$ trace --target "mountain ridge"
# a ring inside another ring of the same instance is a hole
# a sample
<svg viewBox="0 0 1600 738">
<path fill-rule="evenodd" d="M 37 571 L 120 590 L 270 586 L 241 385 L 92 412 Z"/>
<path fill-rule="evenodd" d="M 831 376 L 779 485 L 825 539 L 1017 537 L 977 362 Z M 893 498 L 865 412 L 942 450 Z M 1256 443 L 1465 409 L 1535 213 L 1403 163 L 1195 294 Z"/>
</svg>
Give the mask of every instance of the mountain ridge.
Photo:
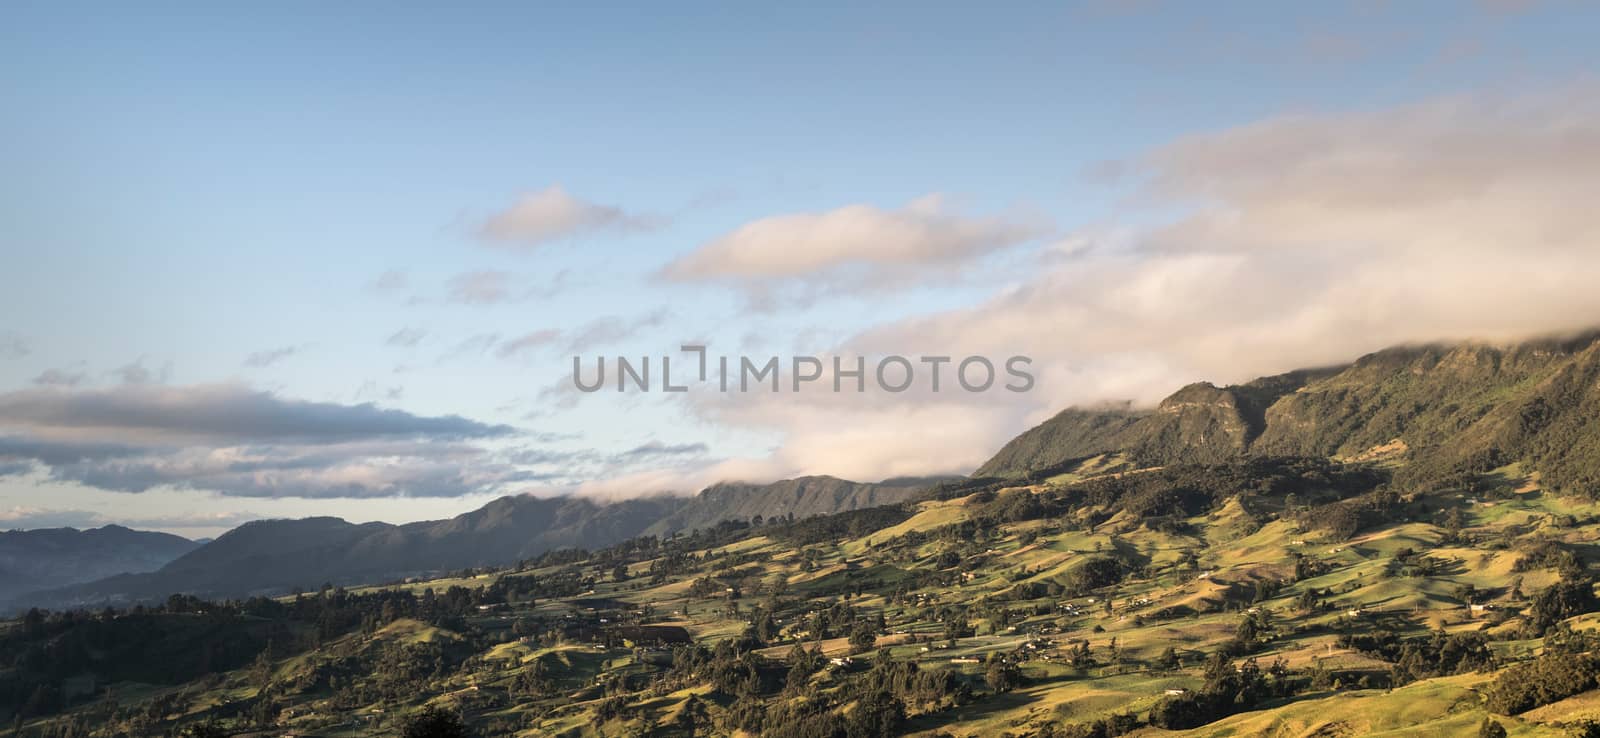
<svg viewBox="0 0 1600 738">
<path fill-rule="evenodd" d="M 96 580 L 122 573 L 135 573 L 153 571 L 190 552 L 202 544 L 172 534 L 136 530 L 113 524 L 96 528 L 80 529 L 69 527 L 0 531 L 0 599 L 18 596 L 31 591 Z"/>
<path fill-rule="evenodd" d="M 1185 386 L 1152 408 L 1067 409 L 1013 439 L 976 471 L 974 477 L 1017 478 L 1098 454 L 1122 452 L 1141 467 L 1180 463 L 1212 463 L 1247 457 L 1284 456 L 1356 457 L 1396 442 L 1408 461 L 1403 481 L 1483 471 L 1521 461 L 1538 470 L 1557 489 L 1580 493 L 1600 480 L 1592 462 L 1600 443 L 1584 426 L 1588 418 L 1600 417 L 1600 335 L 1592 331 L 1565 338 L 1544 338 L 1505 344 L 1478 342 L 1416 344 L 1375 351 L 1343 366 L 1285 373 L 1222 388 L 1203 382 Z"/>
<path fill-rule="evenodd" d="M 825 476 L 807 476 L 764 484 L 724 481 L 690 497 L 658 495 L 609 501 L 577 496 L 506 496 L 451 518 L 395 525 L 379 522 L 357 524 L 333 517 L 250 521 L 150 572 L 125 574 L 32 592 L 27 600 L 13 600 L 9 605 L 77 606 L 159 600 L 175 592 L 216 598 L 279 594 L 329 584 L 364 584 L 486 566 L 502 566 L 562 548 L 599 548 L 643 535 L 663 536 L 709 527 L 724 520 L 827 514 L 902 502 L 943 478 L 905 478 L 866 484 Z"/>
</svg>

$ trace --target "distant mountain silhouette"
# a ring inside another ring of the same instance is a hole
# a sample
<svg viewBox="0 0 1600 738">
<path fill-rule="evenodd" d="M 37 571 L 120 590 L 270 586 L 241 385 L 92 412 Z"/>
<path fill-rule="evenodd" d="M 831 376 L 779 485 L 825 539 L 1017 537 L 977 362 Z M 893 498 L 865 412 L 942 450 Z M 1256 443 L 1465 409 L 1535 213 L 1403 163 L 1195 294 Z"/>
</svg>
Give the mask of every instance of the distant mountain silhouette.
<svg viewBox="0 0 1600 738">
<path fill-rule="evenodd" d="M 0 600 L 12 598 L 30 591 L 59 587 L 95 580 L 122 573 L 139 573 L 157 570 L 202 544 L 165 533 L 138 531 L 115 525 L 91 529 L 58 528 L 0 532 Z"/>
<path fill-rule="evenodd" d="M 824 514 L 905 501 L 938 480 L 902 479 L 873 484 L 822 477 L 808 477 L 769 484 L 723 483 L 706 489 L 694 497 L 659 496 L 610 501 L 579 497 L 506 496 L 456 518 L 399 525 L 384 523 L 355 524 L 333 517 L 248 522 L 148 573 L 128 574 L 62 587 L 9 599 L 11 608 L 34 605 L 55 607 L 158 600 L 177 592 L 217 598 L 283 594 L 298 588 L 312 590 L 326 583 L 341 585 L 379 582 L 480 566 L 505 565 L 559 548 L 600 548 L 644 534 L 664 535 L 711 526 L 723 520 Z"/>
</svg>

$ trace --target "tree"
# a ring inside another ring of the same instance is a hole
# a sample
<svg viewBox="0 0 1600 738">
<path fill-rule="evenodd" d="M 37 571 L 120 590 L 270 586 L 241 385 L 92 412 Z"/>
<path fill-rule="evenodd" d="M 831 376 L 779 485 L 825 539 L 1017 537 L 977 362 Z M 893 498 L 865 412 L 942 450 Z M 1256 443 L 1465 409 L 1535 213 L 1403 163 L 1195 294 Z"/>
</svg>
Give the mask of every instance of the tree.
<svg viewBox="0 0 1600 738">
<path fill-rule="evenodd" d="M 872 624 L 868 621 L 863 620 L 855 622 L 849 637 L 849 643 L 853 653 L 862 653 L 871 649 L 876 644 L 876 636 Z"/>
<path fill-rule="evenodd" d="M 403 738 L 467 738 L 469 734 L 465 725 L 457 714 L 437 707 L 429 707 L 413 715 L 406 721 L 402 733 Z"/>
<path fill-rule="evenodd" d="M 778 630 L 769 610 L 763 609 L 755 620 L 753 626 L 755 633 L 755 637 L 763 643 L 769 643 L 777 636 Z"/>
<path fill-rule="evenodd" d="M 1002 658 L 992 656 L 989 660 L 985 675 L 986 682 L 992 691 L 999 693 L 1009 692 L 1015 687 L 1018 680 L 1019 674 L 1015 666 L 1008 663 Z"/>
<path fill-rule="evenodd" d="M 906 720 L 905 703 L 886 690 L 880 690 L 864 696 L 848 714 L 848 720 L 845 726 L 845 735 L 849 738 L 876 738 L 882 736 L 891 736 L 899 733 Z"/>
<path fill-rule="evenodd" d="M 1507 738 L 1507 733 L 1506 729 L 1490 717 L 1485 718 L 1479 729 L 1479 738 Z"/>
</svg>

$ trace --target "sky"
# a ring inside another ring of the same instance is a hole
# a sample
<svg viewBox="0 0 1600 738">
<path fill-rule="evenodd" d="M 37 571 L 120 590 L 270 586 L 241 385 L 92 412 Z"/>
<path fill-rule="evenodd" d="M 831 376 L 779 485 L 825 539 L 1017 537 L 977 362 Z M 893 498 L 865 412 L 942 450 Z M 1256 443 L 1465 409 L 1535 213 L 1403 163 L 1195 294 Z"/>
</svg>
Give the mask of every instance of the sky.
<svg viewBox="0 0 1600 738">
<path fill-rule="evenodd" d="M 859 479 L 971 472 L 1009 438 L 1071 404 L 1152 403 L 1189 381 L 1236 382 L 1417 340 L 1502 340 L 1600 325 L 1600 228 L 1589 214 L 1600 190 L 1600 88 L 1591 38 L 1600 10 L 1582 2 L 1104 3 L 675 4 L 386 4 L 10 3 L 0 16 L 0 529 L 117 524 L 209 537 L 250 519 L 326 515 L 395 522 L 451 517 L 504 494 L 686 495 L 719 480 L 767 481 L 809 473 Z M 724 392 L 705 382 L 679 393 L 656 391 L 576 391 L 572 363 L 629 357 L 692 366 L 683 344 L 705 345 L 708 356 L 780 358 L 782 391 Z M 931 389 L 923 356 L 1030 358 L 1028 391 Z M 920 379 L 907 391 L 830 392 L 831 358 L 908 356 Z M 822 379 L 790 392 L 793 356 L 820 356 Z"/>
</svg>

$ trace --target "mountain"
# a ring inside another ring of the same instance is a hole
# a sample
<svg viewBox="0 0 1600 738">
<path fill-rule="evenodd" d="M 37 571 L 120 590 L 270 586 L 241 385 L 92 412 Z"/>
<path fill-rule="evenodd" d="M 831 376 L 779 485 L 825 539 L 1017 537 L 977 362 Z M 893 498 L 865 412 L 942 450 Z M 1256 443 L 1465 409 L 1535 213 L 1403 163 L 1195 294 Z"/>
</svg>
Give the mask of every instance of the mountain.
<svg viewBox="0 0 1600 738">
<path fill-rule="evenodd" d="M 1019 477 L 1046 471 L 1100 454 L 1121 453 L 1138 466 L 1217 462 L 1253 456 L 1317 456 L 1341 458 L 1387 458 L 1406 466 L 1400 481 L 1418 482 L 1520 463 L 1540 473 L 1546 484 L 1559 492 L 1600 492 L 1600 437 L 1592 420 L 1600 414 L 1600 336 L 1591 333 L 1564 339 L 1543 339 L 1502 346 L 1475 342 L 1400 347 L 1373 353 L 1343 367 L 1295 372 L 1224 388 L 1201 382 L 1184 387 L 1152 409 L 1069 409 L 1013 439 L 975 473 L 976 477 Z"/>
<path fill-rule="evenodd" d="M 110 525 L 86 530 L 67 528 L 7 531 L 0 532 L 0 601 L 33 590 L 57 587 L 95 580 L 118 574 L 154 571 L 198 547 L 198 543 L 171 534 L 132 530 L 121 526 Z"/>
<path fill-rule="evenodd" d="M 54 605 L 156 600 L 178 592 L 216 598 L 279 594 L 298 588 L 314 589 L 325 583 L 345 585 L 376 582 L 492 564 L 504 565 L 557 548 L 605 546 L 632 537 L 682 504 L 682 498 L 656 497 L 602 504 L 585 498 L 516 496 L 497 499 L 478 509 L 449 519 L 398 525 L 379 522 L 356 524 L 332 517 L 255 521 L 239 526 L 153 572 L 112 577 L 100 581 L 33 594 L 28 601 Z"/>
<path fill-rule="evenodd" d="M 877 483 L 860 483 L 828 477 L 807 477 L 768 484 L 724 483 L 706 489 L 694 497 L 656 496 L 607 502 L 581 497 L 506 496 L 451 519 L 396 525 L 375 522 L 357 525 L 334 517 L 255 521 L 241 526 L 149 573 L 128 574 L 40 592 L 10 602 L 12 607 L 39 604 L 55 606 L 157 600 L 178 592 L 216 598 L 285 593 L 296 588 L 313 589 L 325 583 L 342 584 L 373 583 L 475 567 L 506 565 L 559 548 L 601 548 L 641 535 L 664 535 L 709 527 L 723 520 L 818 515 L 902 502 L 940 479 L 906 478 Z"/>
<path fill-rule="evenodd" d="M 900 503 L 947 478 L 898 478 L 876 483 L 860 483 L 828 476 L 808 476 L 765 484 L 726 482 L 708 487 L 674 513 L 647 528 L 645 534 L 660 535 L 708 527 L 722 520 L 748 520 L 756 516 L 771 517 L 787 516 L 806 517 Z"/>
</svg>

